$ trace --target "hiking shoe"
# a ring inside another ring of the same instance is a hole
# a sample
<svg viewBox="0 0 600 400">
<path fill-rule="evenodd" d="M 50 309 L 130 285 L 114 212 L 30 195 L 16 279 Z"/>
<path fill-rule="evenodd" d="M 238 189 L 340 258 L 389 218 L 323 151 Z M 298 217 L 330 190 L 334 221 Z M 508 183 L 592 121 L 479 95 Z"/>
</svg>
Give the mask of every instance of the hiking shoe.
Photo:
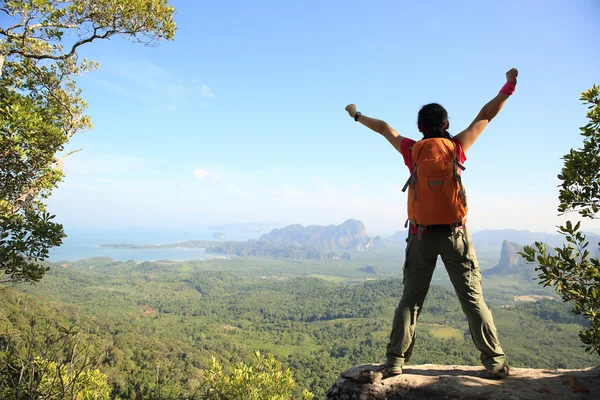
<svg viewBox="0 0 600 400">
<path fill-rule="evenodd" d="M 486 370 L 486 377 L 489 379 L 503 379 L 509 376 L 509 367 L 508 365 L 504 365 L 504 367 L 500 370 Z"/>
<path fill-rule="evenodd" d="M 396 376 L 402 374 L 402 367 L 400 366 L 386 366 L 384 375 L 385 377 L 389 377 Z"/>
</svg>

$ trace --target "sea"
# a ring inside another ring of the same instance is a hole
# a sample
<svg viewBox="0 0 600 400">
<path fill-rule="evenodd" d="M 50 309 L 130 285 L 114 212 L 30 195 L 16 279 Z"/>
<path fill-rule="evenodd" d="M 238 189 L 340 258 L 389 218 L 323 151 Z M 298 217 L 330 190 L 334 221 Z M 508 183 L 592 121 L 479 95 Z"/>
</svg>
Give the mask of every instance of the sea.
<svg viewBox="0 0 600 400">
<path fill-rule="evenodd" d="M 151 261 L 166 260 L 175 261 L 200 260 L 223 257 L 223 254 L 205 252 L 206 249 L 199 248 L 195 249 L 183 248 L 153 249 L 134 249 L 101 247 L 102 244 L 170 244 L 193 240 L 206 240 L 215 241 L 212 231 L 199 229 L 194 231 L 164 230 L 153 230 L 136 228 L 114 229 L 69 229 L 65 227 L 66 237 L 61 246 L 51 249 L 47 261 L 53 262 L 68 261 L 76 261 L 96 257 L 104 257 L 111 258 L 117 261 Z M 227 232 L 227 237 L 218 241 L 257 239 L 263 233 L 241 232 Z"/>
</svg>

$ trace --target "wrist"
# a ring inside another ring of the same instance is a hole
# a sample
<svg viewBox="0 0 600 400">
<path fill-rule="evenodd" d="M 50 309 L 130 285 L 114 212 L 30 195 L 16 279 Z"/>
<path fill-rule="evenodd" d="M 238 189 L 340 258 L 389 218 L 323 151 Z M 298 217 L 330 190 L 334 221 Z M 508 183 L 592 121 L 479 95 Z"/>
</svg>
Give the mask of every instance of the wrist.
<svg viewBox="0 0 600 400">
<path fill-rule="evenodd" d="M 358 118 L 362 115 L 361 112 L 357 111 L 354 113 L 354 117 L 353 117 L 355 121 L 358 121 Z"/>
<path fill-rule="evenodd" d="M 514 83 L 510 82 L 506 82 L 499 92 L 500 93 L 506 94 L 510 96 L 511 95 L 515 92 L 516 86 Z"/>
</svg>

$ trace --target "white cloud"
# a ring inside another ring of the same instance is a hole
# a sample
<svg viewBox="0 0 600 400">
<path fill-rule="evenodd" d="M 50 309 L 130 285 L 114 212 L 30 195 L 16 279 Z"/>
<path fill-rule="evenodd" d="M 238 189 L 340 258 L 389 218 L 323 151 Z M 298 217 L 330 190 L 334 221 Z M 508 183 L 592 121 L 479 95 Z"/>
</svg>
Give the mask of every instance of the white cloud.
<svg viewBox="0 0 600 400">
<path fill-rule="evenodd" d="M 201 92 L 202 96 L 203 96 L 210 99 L 214 98 L 215 96 L 210 87 L 206 85 L 202 85 L 201 88 Z"/>
<path fill-rule="evenodd" d="M 194 177 L 198 180 L 205 180 L 206 178 L 210 178 L 218 181 L 220 178 L 219 176 L 211 172 L 207 171 L 204 169 L 195 169 L 193 173 Z"/>
</svg>

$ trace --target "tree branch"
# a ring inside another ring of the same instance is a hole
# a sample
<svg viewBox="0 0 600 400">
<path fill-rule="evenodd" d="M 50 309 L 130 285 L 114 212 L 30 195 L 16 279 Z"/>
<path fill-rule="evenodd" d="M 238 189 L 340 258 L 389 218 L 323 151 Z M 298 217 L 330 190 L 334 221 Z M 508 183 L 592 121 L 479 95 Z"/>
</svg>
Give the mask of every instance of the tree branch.
<svg viewBox="0 0 600 400">
<path fill-rule="evenodd" d="M 62 169 L 64 165 L 64 159 L 69 156 L 75 153 L 82 151 L 82 148 L 78 148 L 80 149 L 72 150 L 70 151 L 59 159 L 55 159 L 55 165 L 54 169 L 63 171 L 62 170 Z"/>
<path fill-rule="evenodd" d="M 0 28 L 0 35 L 3 35 L 9 38 L 14 39 L 20 37 L 12 33 L 7 30 Z"/>
<path fill-rule="evenodd" d="M 81 22 L 77 21 L 72 24 L 42 24 L 42 23 L 31 25 L 27 27 L 30 30 L 35 30 L 41 28 L 55 28 L 72 29 L 76 29 L 80 23 Z"/>
<path fill-rule="evenodd" d="M 24 27 L 28 19 L 27 14 L 23 14 L 23 18 L 21 22 L 6 29 L 7 30 L 2 30 L 2 34 L 3 33 L 8 36 L 13 34 L 10 32 L 14 29 L 22 27 Z M 7 12 L 7 14 L 11 16 L 12 17 L 14 17 L 14 15 L 8 14 L 9 13 L 7 11 L 3 9 L 3 11 Z"/>
<path fill-rule="evenodd" d="M 47 94 L 48 94 L 59 104 L 68 112 L 71 118 L 70 125 L 71 123 L 71 127 L 73 126 L 75 119 L 75 115 L 74 117 L 73 113 L 70 108 L 59 99 L 54 93 L 51 87 L 42 84 L 41 86 L 47 90 Z M 64 74 L 63 73 L 58 81 L 61 82 L 64 76 Z M 69 140 L 72 135 L 67 134 L 67 137 Z"/>
<path fill-rule="evenodd" d="M 58 60 L 64 60 L 69 58 L 74 55 L 78 47 L 84 44 L 92 42 L 97 39 L 106 39 L 115 34 L 119 33 L 119 31 L 115 29 L 107 31 L 103 35 L 98 35 L 97 32 L 100 28 L 94 28 L 94 34 L 90 37 L 81 40 L 75 43 L 72 47 L 69 53 L 63 54 L 58 56 L 50 55 L 41 55 L 31 54 L 24 51 L 15 49 L 8 52 L 8 55 L 20 55 L 27 58 L 31 58 L 39 60 L 47 59 Z"/>
</svg>

